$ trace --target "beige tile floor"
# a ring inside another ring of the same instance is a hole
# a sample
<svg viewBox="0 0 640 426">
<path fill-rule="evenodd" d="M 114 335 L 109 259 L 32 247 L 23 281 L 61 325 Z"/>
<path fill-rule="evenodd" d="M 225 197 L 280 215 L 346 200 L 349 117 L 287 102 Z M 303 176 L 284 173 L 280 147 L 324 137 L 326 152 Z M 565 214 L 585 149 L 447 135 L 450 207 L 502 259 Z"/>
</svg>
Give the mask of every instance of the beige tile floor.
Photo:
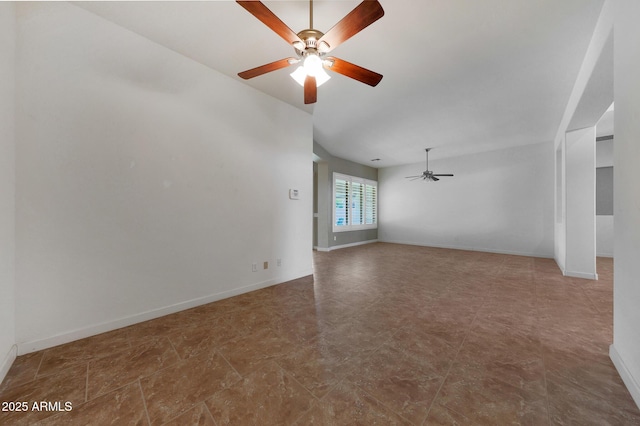
<svg viewBox="0 0 640 426">
<path fill-rule="evenodd" d="M 612 259 L 598 259 L 599 281 L 564 278 L 553 260 L 379 243 L 314 255 L 314 276 L 293 281 L 79 341 L 19 357 L 0 387 L 0 401 L 71 401 L 72 412 L 0 412 L 0 424 L 86 425 L 91 424 L 252 425 L 290 424 L 305 425 L 453 425 L 551 425 L 640 425 L 640 413 L 607 356 L 612 337 Z"/>
</svg>

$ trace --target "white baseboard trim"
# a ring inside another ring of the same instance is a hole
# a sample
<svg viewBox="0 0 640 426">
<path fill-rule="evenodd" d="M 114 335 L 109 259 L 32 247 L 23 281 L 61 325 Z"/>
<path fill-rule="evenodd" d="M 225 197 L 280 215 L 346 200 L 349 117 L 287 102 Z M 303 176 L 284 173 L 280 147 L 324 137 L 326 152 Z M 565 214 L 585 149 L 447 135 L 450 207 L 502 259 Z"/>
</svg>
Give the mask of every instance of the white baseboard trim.
<svg viewBox="0 0 640 426">
<path fill-rule="evenodd" d="M 624 362 L 620 356 L 614 345 L 615 344 L 610 345 L 609 356 L 623 381 L 630 393 L 637 406 L 640 408 L 640 385 L 634 378 L 629 371 Z"/>
<path fill-rule="evenodd" d="M 571 271 L 563 271 L 563 275 L 566 276 L 570 277 L 587 279 L 594 280 L 598 280 L 598 274 L 596 273 L 587 273 Z"/>
<path fill-rule="evenodd" d="M 0 384 L 3 381 L 17 356 L 17 345 L 13 344 L 9 351 L 0 365 Z"/>
<path fill-rule="evenodd" d="M 242 294 L 300 278 L 313 274 L 313 269 L 307 269 L 297 272 L 264 281 L 209 295 L 185 301 L 140 313 L 74 330 L 49 337 L 16 344 L 18 356 L 67 343 L 84 338 L 125 327 L 195 307 Z"/>
<path fill-rule="evenodd" d="M 361 245 L 375 243 L 379 241 L 376 239 L 374 240 L 370 240 L 362 241 L 351 243 L 340 245 L 328 247 L 329 248 L 319 247 L 315 246 L 314 248 L 318 251 L 325 252 L 333 251 L 334 250 L 340 249 L 357 246 Z"/>
<path fill-rule="evenodd" d="M 504 250 L 496 249 L 465 246 L 446 245 L 436 244 L 429 244 L 405 241 L 387 240 L 382 239 L 378 241 L 384 243 L 409 245 L 438 248 L 457 250 L 472 251 L 500 254 L 522 256 L 552 259 L 554 258 L 553 253 L 544 254 L 542 253 L 535 253 Z"/>
<path fill-rule="evenodd" d="M 614 258 L 614 255 L 610 253 L 596 253 L 596 257 L 613 258 Z"/>
</svg>

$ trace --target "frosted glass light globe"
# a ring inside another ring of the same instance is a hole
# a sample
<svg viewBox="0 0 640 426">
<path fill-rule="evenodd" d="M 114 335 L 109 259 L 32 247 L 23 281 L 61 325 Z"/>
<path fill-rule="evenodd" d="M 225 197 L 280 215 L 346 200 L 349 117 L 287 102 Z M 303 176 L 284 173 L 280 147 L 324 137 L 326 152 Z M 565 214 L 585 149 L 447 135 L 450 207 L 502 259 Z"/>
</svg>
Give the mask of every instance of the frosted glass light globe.
<svg viewBox="0 0 640 426">
<path fill-rule="evenodd" d="M 309 54 L 304 60 L 303 64 L 306 74 L 312 76 L 316 77 L 320 73 L 322 72 L 322 61 L 319 56 L 314 54 Z"/>
</svg>

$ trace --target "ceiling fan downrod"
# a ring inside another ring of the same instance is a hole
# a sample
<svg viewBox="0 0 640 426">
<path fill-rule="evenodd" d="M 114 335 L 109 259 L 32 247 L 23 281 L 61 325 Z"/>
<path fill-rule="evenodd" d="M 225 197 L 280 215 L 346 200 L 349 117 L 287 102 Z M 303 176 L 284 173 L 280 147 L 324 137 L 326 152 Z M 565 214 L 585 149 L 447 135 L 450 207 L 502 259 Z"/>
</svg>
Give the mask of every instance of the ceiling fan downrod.
<svg viewBox="0 0 640 426">
<path fill-rule="evenodd" d="M 309 28 L 301 31 L 297 34 L 302 41 L 302 43 L 294 42 L 293 44 L 294 48 L 301 52 L 303 57 L 307 54 L 323 54 L 329 50 L 329 45 L 325 42 L 320 42 L 320 40 L 325 34 L 313 28 L 313 0 L 309 0 Z"/>
</svg>

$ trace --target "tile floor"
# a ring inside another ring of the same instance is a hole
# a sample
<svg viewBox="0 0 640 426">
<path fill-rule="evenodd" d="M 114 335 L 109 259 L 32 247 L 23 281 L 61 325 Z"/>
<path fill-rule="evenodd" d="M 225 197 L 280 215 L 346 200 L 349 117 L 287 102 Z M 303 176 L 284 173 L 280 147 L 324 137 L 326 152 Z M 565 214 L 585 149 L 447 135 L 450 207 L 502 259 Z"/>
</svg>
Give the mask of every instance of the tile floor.
<svg viewBox="0 0 640 426">
<path fill-rule="evenodd" d="M 72 412 L 0 412 L 0 424 L 85 425 L 89 424 L 252 425 L 288 424 L 305 425 L 507 425 L 640 425 L 640 413 L 607 356 L 612 337 L 612 259 L 599 259 L 599 282 L 562 277 L 553 260 L 379 243 L 314 255 L 315 275 L 17 358 L 0 389 L 0 401 L 71 401 Z"/>
</svg>

